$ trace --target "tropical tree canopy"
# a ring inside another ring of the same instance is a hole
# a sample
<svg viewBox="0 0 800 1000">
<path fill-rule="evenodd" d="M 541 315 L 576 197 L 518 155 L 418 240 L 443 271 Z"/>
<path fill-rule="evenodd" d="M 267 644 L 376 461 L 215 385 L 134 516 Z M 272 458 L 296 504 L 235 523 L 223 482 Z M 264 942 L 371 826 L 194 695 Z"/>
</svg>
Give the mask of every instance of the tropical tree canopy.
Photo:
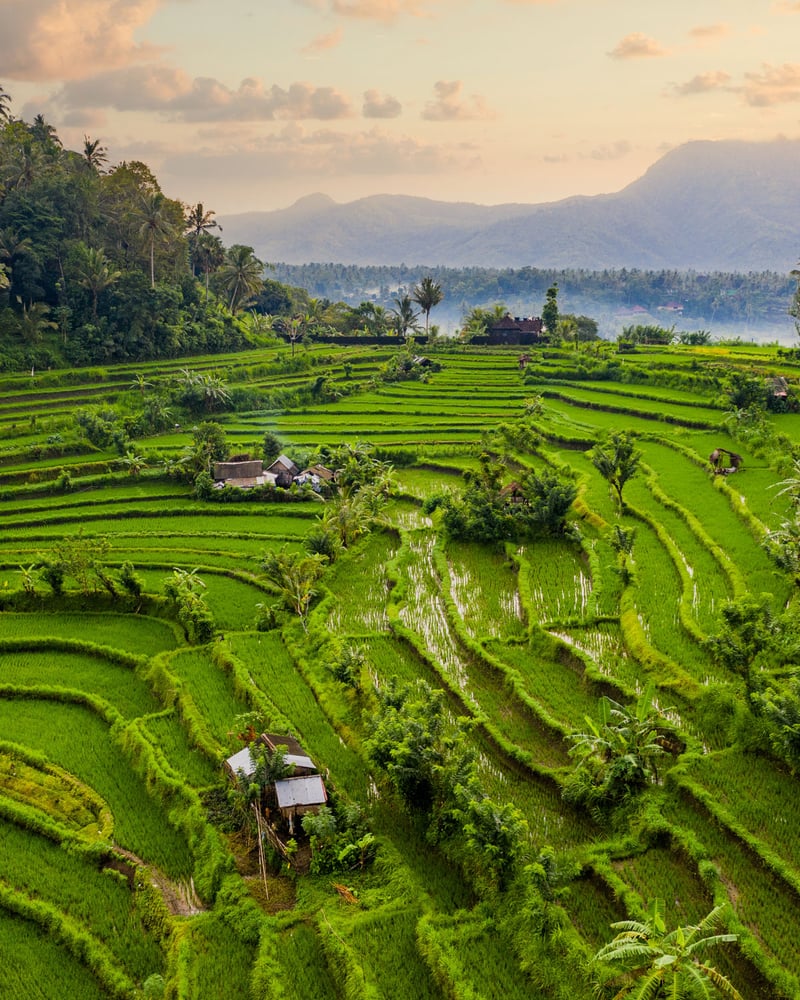
<svg viewBox="0 0 800 1000">
<path fill-rule="evenodd" d="M 664 900 L 655 899 L 646 921 L 629 920 L 611 924 L 618 934 L 596 953 L 592 961 L 597 975 L 596 996 L 642 1000 L 708 1000 L 714 997 L 727 997 L 733 1000 L 742 1000 L 741 995 L 726 977 L 705 961 L 703 954 L 709 948 L 738 940 L 735 934 L 718 932 L 726 906 L 717 906 L 696 925 L 680 926 L 670 931 L 666 929 Z"/>
</svg>

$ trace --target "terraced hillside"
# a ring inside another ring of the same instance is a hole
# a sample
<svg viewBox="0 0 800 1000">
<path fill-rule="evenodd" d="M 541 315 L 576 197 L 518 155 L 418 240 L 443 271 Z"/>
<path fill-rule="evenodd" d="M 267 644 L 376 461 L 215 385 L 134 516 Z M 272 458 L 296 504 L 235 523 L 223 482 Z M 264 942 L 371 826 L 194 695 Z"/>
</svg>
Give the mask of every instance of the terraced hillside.
<svg viewBox="0 0 800 1000">
<path fill-rule="evenodd" d="M 613 936 L 612 921 L 644 918 L 655 899 L 665 900 L 670 924 L 695 924 L 718 903 L 735 942 L 712 952 L 713 963 L 747 998 L 800 998 L 800 848 L 791 729 L 770 706 L 790 710 L 796 685 L 795 574 L 764 546 L 773 531 L 788 558 L 799 487 L 794 459 L 800 416 L 734 406 L 732 372 L 759 384 L 780 373 L 796 387 L 798 364 L 767 349 L 648 349 L 618 357 L 608 347 L 537 354 L 523 371 L 511 350 L 437 349 L 421 378 L 396 379 L 395 352 L 370 348 L 282 350 L 160 365 L 9 376 L 0 380 L 0 946 L 2 997 L 347 998 L 569 998 L 592 996 L 595 951 Z M 276 558 L 302 557 L 337 503 L 300 490 L 245 499 L 196 487 L 185 471 L 209 420 L 223 428 L 229 454 L 256 454 L 271 435 L 299 466 L 347 447 L 393 466 L 391 490 L 350 535 L 339 513 L 343 545 L 318 577 L 300 614 L 270 610 L 286 592 L 268 568 Z M 319 829 L 310 873 L 306 834 L 295 829 L 297 855 L 268 851 L 266 879 L 222 761 L 243 746 L 239 734 L 249 726 L 296 736 L 323 773 L 341 832 L 358 806 L 360 848 L 330 852 Z M 377 762 L 373 744 L 384 695 L 404 683 L 426 693 L 451 741 L 467 748 L 474 799 L 447 814 L 435 830 Z M 459 494 L 484 457 L 502 459 L 503 484 L 554 470 L 576 487 L 565 530 L 487 544 L 448 536 L 430 496 Z M 576 770 L 575 735 L 591 731 L 602 705 L 637 706 L 645 692 L 673 736 L 646 788 L 602 809 L 565 794 Z M 149 398 L 200 373 L 220 378 L 226 393 L 142 430 Z M 619 505 L 592 457 L 594 445 L 620 430 L 632 436 L 641 457 Z M 198 635 L 169 596 L 171 580 L 202 600 L 211 631 Z M 713 475 L 707 456 L 718 447 L 742 456 L 736 475 Z"/>
</svg>

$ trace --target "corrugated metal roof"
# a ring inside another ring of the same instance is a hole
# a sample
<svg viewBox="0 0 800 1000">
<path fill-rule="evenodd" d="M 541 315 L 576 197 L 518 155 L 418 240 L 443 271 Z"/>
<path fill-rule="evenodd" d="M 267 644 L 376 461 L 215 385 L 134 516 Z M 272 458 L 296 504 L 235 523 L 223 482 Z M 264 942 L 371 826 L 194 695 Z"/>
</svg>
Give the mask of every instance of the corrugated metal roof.
<svg viewBox="0 0 800 1000">
<path fill-rule="evenodd" d="M 255 771 L 255 765 L 249 747 L 246 747 L 230 757 L 226 759 L 226 763 L 234 774 L 241 772 L 248 778 L 252 777 Z"/>
<path fill-rule="evenodd" d="M 297 767 L 312 771 L 316 771 L 316 766 L 309 756 L 291 754 L 287 754 L 285 758 L 286 762 Z"/>
<path fill-rule="evenodd" d="M 300 805 L 321 805 L 327 801 L 327 795 L 322 777 L 317 774 L 304 777 L 289 778 L 277 781 L 275 787 L 279 808 L 289 808 Z"/>
</svg>

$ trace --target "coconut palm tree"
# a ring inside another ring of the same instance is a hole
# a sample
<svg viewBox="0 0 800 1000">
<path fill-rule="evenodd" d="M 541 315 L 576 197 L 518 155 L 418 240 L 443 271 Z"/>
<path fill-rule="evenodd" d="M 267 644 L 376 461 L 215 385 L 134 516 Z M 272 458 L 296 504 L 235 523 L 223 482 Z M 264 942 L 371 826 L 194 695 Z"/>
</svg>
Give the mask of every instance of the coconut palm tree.
<svg viewBox="0 0 800 1000">
<path fill-rule="evenodd" d="M 186 231 L 198 238 L 204 233 L 214 228 L 219 228 L 222 232 L 222 228 L 219 224 L 213 217 L 216 213 L 212 210 L 205 210 L 202 203 L 199 203 L 186 209 L 185 218 Z"/>
<path fill-rule="evenodd" d="M 10 123 L 13 119 L 10 111 L 11 97 L 0 84 L 0 123 Z"/>
<path fill-rule="evenodd" d="M 148 192 L 141 194 L 139 209 L 139 214 L 141 219 L 140 234 L 145 237 L 149 245 L 151 288 L 155 288 L 155 271 L 154 267 L 155 247 L 156 238 L 166 236 L 173 231 L 173 223 L 166 211 L 166 198 L 161 192 Z"/>
<path fill-rule="evenodd" d="M 58 136 L 56 128 L 45 120 L 44 115 L 40 113 L 35 116 L 29 130 L 32 136 L 38 141 L 43 144 L 52 143 L 61 148 L 61 142 Z"/>
<path fill-rule="evenodd" d="M 91 292 L 93 301 L 92 315 L 96 318 L 99 295 L 107 288 L 114 284 L 121 276 L 122 272 L 118 270 L 112 270 L 110 263 L 102 249 L 86 248 L 81 263 L 78 284 Z"/>
<path fill-rule="evenodd" d="M 92 140 L 88 135 L 84 135 L 84 143 L 83 156 L 88 168 L 97 173 L 102 173 L 105 166 L 108 160 L 107 148 L 101 145 L 99 139 Z"/>
<path fill-rule="evenodd" d="M 394 299 L 395 307 L 390 310 L 393 318 L 392 325 L 398 336 L 405 337 L 411 332 L 416 332 L 420 329 L 417 320 L 418 315 L 413 307 L 412 298 L 407 294 Z"/>
<path fill-rule="evenodd" d="M 207 304 L 209 289 L 209 278 L 211 273 L 219 269 L 225 260 L 225 249 L 220 238 L 204 232 L 195 241 L 192 250 L 192 257 L 194 265 L 200 268 L 205 276 L 205 299 Z"/>
<path fill-rule="evenodd" d="M 434 281 L 431 277 L 425 276 L 414 288 L 411 297 L 420 307 L 425 314 L 425 331 L 427 336 L 429 329 L 429 318 L 432 308 L 439 304 L 442 300 L 444 296 L 440 285 Z"/>
<path fill-rule="evenodd" d="M 229 296 L 229 307 L 233 313 L 243 309 L 256 297 L 263 287 L 262 275 L 264 270 L 264 264 L 256 257 L 253 248 L 237 244 L 229 248 L 219 272 L 219 282 L 223 289 Z"/>
<path fill-rule="evenodd" d="M 189 207 L 185 206 L 184 219 L 185 230 L 188 235 L 193 274 L 197 275 L 197 269 L 202 267 L 202 252 L 200 252 L 200 239 L 212 229 L 217 228 L 222 232 L 222 228 L 214 218 L 215 212 L 211 210 L 206 210 L 201 202 Z"/>
<path fill-rule="evenodd" d="M 718 996 L 741 1000 L 741 995 L 725 976 L 701 959 L 701 953 L 717 944 L 736 942 L 736 934 L 713 932 L 719 927 L 726 904 L 714 908 L 699 924 L 678 927 L 667 933 L 664 915 L 664 901 L 656 898 L 646 921 L 623 921 L 611 925 L 618 933 L 614 939 L 599 950 L 591 961 L 598 971 L 595 995 L 602 997 L 611 996 L 616 1000 L 627 997 L 633 1000 L 705 1000 Z"/>
</svg>

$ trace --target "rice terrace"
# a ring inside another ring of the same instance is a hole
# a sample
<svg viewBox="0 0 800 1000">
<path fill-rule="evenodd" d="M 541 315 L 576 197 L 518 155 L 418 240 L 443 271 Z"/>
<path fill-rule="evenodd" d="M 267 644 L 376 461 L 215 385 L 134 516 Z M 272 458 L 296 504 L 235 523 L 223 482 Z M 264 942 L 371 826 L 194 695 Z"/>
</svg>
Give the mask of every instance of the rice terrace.
<svg viewBox="0 0 800 1000">
<path fill-rule="evenodd" d="M 677 964 L 692 968 L 699 995 L 800 998 L 800 797 L 800 684 L 797 673 L 800 476 L 797 352 L 773 347 L 583 344 L 516 349 L 445 342 L 423 347 L 273 343 L 228 354 L 0 376 L 0 663 L 0 994 L 5 997 L 493 998 L 614 996 L 628 983 L 618 922 L 648 951 L 634 985 Z M 141 417 L 160 395 L 188 384 L 224 387 L 207 413 L 141 434 Z M 214 464 L 270 466 L 279 451 L 310 476 L 304 484 L 221 485 Z M 294 781 L 288 759 L 312 763 L 327 798 L 303 816 L 275 803 L 274 787 Z M 227 773 L 222 763 L 250 746 L 251 771 Z M 717 938 L 695 962 L 692 941 Z M 230 407 L 234 392 L 258 405 Z"/>
</svg>

